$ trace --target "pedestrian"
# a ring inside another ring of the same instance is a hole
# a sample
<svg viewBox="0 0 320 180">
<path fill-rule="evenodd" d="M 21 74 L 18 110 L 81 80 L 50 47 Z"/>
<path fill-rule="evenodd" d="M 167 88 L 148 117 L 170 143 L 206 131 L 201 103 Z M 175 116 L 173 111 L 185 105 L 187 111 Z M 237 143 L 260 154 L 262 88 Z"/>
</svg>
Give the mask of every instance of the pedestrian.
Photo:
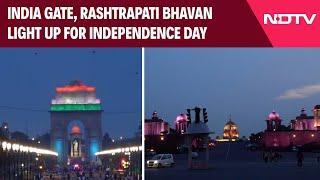
<svg viewBox="0 0 320 180">
<path fill-rule="evenodd" d="M 279 152 L 275 152 L 274 156 L 276 156 L 274 158 L 275 162 L 279 162 L 277 161 L 281 158 L 281 154 Z"/>
<path fill-rule="evenodd" d="M 265 163 L 268 163 L 268 154 L 265 150 L 263 153 L 263 159 Z"/>
<path fill-rule="evenodd" d="M 300 149 L 297 153 L 296 158 L 297 156 L 297 163 L 298 167 L 302 167 L 303 163 L 303 161 L 304 157 L 302 152 Z"/>
<path fill-rule="evenodd" d="M 80 174 L 80 178 L 78 179 L 83 180 L 84 180 L 85 176 L 84 172 L 81 172 Z"/>
<path fill-rule="evenodd" d="M 276 162 L 276 156 L 275 151 L 272 151 L 271 154 L 271 162 Z"/>
<path fill-rule="evenodd" d="M 105 176 L 104 180 L 105 178 L 105 180 L 109 180 L 109 175 L 106 171 Z"/>
</svg>

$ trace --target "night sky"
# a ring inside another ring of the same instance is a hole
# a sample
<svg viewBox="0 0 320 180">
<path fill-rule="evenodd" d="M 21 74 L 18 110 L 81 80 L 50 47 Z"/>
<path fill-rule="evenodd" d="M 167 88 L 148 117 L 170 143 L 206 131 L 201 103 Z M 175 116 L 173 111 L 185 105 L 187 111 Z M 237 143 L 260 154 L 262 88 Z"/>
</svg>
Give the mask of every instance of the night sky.
<svg viewBox="0 0 320 180">
<path fill-rule="evenodd" d="M 92 49 L 82 48 L 47 49 L 44 48 L 40 49 L 0 49 L 1 56 L 0 75 L 0 122 L 8 121 L 10 131 L 18 131 L 28 132 L 29 136 L 40 135 L 50 131 L 50 117 L 48 112 L 51 99 L 55 96 L 55 86 L 63 86 L 74 80 L 82 80 L 85 84 L 97 87 L 97 97 L 101 99 L 104 111 L 102 120 L 103 132 L 108 132 L 111 137 L 118 138 L 121 136 L 128 137 L 132 137 L 139 127 L 141 120 L 141 49 L 135 48 L 102 48 Z M 6 108 L 8 106 L 19 109 Z"/>
<path fill-rule="evenodd" d="M 223 49 L 219 48 L 203 49 L 198 48 L 172 49 L 160 48 L 162 49 L 146 49 L 146 117 L 150 116 L 153 110 L 157 110 L 159 116 L 165 119 L 172 125 L 176 116 L 182 112 L 185 113 L 185 109 L 196 106 L 206 107 L 208 112 L 209 120 L 208 124 L 210 129 L 216 133 L 212 136 L 222 135 L 223 127 L 230 115 L 239 128 L 241 136 L 247 136 L 254 132 L 258 132 L 265 129 L 266 125 L 265 120 L 267 116 L 272 110 L 276 110 L 284 121 L 283 124 L 288 125 L 290 120 L 295 118 L 299 114 L 302 107 L 306 108 L 308 114 L 311 115 L 311 111 L 315 104 L 320 104 L 320 49 L 273 49 L 265 48 L 257 49 L 253 48 Z"/>
</svg>

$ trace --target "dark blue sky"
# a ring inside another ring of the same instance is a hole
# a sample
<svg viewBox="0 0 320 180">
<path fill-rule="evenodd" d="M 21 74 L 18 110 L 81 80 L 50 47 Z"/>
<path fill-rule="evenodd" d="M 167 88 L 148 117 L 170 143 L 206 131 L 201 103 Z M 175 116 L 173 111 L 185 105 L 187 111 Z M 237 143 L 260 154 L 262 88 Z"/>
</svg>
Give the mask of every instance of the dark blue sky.
<svg viewBox="0 0 320 180">
<path fill-rule="evenodd" d="M 146 49 L 146 116 L 150 116 L 153 110 L 157 110 L 159 115 L 168 121 L 172 125 L 175 118 L 179 113 L 184 112 L 186 108 L 198 105 L 207 108 L 209 119 L 209 127 L 215 132 L 214 136 L 222 134 L 223 127 L 231 113 L 233 121 L 240 127 L 240 135 L 248 135 L 252 132 L 256 132 L 266 129 L 265 120 L 268 114 L 273 110 L 279 112 L 286 125 L 298 114 L 303 106 L 307 109 L 308 114 L 311 114 L 311 110 L 315 104 L 320 104 L 320 49 L 270 49 L 266 48 L 260 49 L 231 49 L 218 49 L 220 48 L 202 49 L 198 48 L 172 49 L 161 48 L 159 49 Z"/>
<path fill-rule="evenodd" d="M 30 136 L 49 132 L 50 126 L 50 120 L 48 111 L 51 99 L 55 96 L 55 86 L 62 86 L 73 80 L 81 80 L 86 84 L 97 87 L 97 97 L 102 100 L 104 112 L 103 115 L 103 131 L 109 133 L 111 137 L 118 138 L 121 136 L 132 137 L 137 130 L 141 120 L 141 49 L 135 48 L 119 48 L 75 49 L 71 48 L 57 49 L 44 49 L 0 49 L 0 81 L 1 85 L 0 98 L 0 106 L 9 106 L 43 110 L 43 112 L 9 110 L 4 108 L 0 108 L 0 122 L 7 121 L 9 124 L 11 131 L 19 130 L 24 132 L 28 129 Z"/>
</svg>

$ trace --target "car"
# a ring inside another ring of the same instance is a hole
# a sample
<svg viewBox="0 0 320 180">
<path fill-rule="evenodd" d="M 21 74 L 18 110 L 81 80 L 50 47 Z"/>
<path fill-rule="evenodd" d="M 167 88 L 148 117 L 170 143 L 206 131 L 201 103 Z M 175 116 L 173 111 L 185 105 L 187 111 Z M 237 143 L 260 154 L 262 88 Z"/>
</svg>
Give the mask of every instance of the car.
<svg viewBox="0 0 320 180">
<path fill-rule="evenodd" d="M 299 151 L 299 147 L 295 146 L 294 147 L 293 145 L 291 150 L 294 152 L 298 152 Z"/>
<path fill-rule="evenodd" d="M 259 149 L 259 145 L 258 144 L 250 143 L 246 145 L 246 149 L 249 150 L 254 151 Z"/>
<path fill-rule="evenodd" d="M 174 165 L 174 161 L 173 156 L 172 154 L 158 154 L 154 156 L 153 155 L 152 159 L 148 160 L 147 163 L 147 167 L 150 168 L 155 167 L 153 168 L 168 167 L 172 167 Z"/>
<path fill-rule="evenodd" d="M 197 152 L 192 152 L 191 156 L 192 154 L 192 159 L 197 159 L 199 155 Z"/>
<path fill-rule="evenodd" d="M 156 155 L 156 153 L 154 149 L 147 149 L 146 152 L 146 156 L 149 157 Z"/>
</svg>

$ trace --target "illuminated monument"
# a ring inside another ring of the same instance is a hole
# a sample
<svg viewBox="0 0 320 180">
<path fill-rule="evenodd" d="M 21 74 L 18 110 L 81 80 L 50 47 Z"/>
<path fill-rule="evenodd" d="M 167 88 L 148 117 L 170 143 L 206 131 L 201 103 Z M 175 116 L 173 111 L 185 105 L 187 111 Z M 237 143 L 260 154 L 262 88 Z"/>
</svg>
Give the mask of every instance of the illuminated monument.
<svg viewBox="0 0 320 180">
<path fill-rule="evenodd" d="M 56 97 L 52 100 L 50 109 L 51 123 L 51 143 L 52 149 L 59 153 L 58 160 L 63 164 L 69 164 L 94 162 L 96 159 L 94 154 L 101 150 L 101 140 L 102 136 L 101 121 L 102 108 L 100 100 L 96 98 L 96 91 L 95 87 L 88 86 L 79 81 L 73 81 L 68 85 L 56 88 Z"/>
<path fill-rule="evenodd" d="M 231 119 L 231 117 L 227 123 L 226 123 L 224 127 L 223 138 L 226 139 L 237 139 L 239 138 L 239 134 L 238 129 L 236 125 Z"/>
</svg>

